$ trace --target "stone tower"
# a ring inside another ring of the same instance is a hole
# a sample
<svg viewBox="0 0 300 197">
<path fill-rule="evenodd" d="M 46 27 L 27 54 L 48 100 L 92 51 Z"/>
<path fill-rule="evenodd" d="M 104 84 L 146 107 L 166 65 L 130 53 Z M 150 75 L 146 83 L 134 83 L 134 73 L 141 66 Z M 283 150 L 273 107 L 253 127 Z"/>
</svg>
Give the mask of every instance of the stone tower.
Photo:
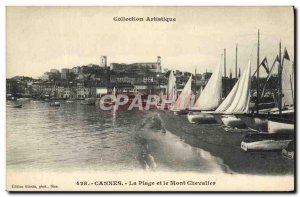
<svg viewBox="0 0 300 197">
<path fill-rule="evenodd" d="M 100 67 L 105 67 L 106 69 L 107 65 L 107 57 L 105 56 L 101 56 L 100 59 Z"/>
<path fill-rule="evenodd" d="M 161 56 L 157 56 L 157 66 L 158 72 L 161 72 L 162 71 L 161 66 Z"/>
</svg>

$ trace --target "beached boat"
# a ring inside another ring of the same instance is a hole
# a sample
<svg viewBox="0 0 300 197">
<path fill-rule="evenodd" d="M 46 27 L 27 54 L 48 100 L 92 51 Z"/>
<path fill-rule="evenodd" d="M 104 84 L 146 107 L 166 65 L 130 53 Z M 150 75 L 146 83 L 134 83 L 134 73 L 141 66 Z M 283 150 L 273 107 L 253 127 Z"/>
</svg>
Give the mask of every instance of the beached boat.
<svg viewBox="0 0 300 197">
<path fill-rule="evenodd" d="M 254 131 L 265 132 L 267 132 L 268 128 L 268 122 L 267 115 L 263 114 L 260 114 L 260 116 L 253 114 L 245 113 L 247 114 L 236 114 L 236 117 L 240 118 L 242 121 L 247 127 L 248 128 Z"/>
<path fill-rule="evenodd" d="M 201 93 L 199 97 L 190 111 L 187 117 L 189 122 L 192 123 L 199 123 L 203 124 L 208 123 L 216 123 L 216 121 L 214 117 L 211 113 L 212 112 L 218 107 L 221 101 L 222 97 L 222 77 L 221 64 L 219 64 L 216 71 L 214 72 L 206 85 L 204 89 Z"/>
<path fill-rule="evenodd" d="M 211 111 L 199 111 L 201 112 L 192 111 L 192 112 L 190 111 L 187 116 L 188 120 L 190 123 L 207 124 L 217 123 L 216 119 L 215 119 L 214 115 L 211 114 Z"/>
<path fill-rule="evenodd" d="M 286 148 L 283 149 L 281 153 L 282 157 L 288 159 L 294 159 L 294 150 L 295 152 L 294 147 L 294 141 L 291 141 Z"/>
<path fill-rule="evenodd" d="M 284 127 L 289 128 L 295 128 L 290 124 L 294 124 L 294 109 L 286 109 L 282 111 L 281 118 L 279 118 L 279 113 L 278 108 L 274 108 L 270 109 L 260 110 L 258 114 L 251 113 L 240 114 L 236 114 L 236 116 L 240 118 L 246 125 L 249 129 L 256 131 L 262 132 L 266 132 L 275 133 L 280 132 L 280 128 Z M 277 125 L 276 120 L 280 121 L 280 119 L 282 119 L 280 123 L 279 121 Z M 287 132 L 285 131 L 289 129 L 283 129 L 282 132 Z M 288 130 L 292 131 L 295 129 L 290 129 Z M 280 127 L 276 128 L 276 125 Z M 270 124 L 270 128 L 269 130 L 269 126 Z M 271 121 L 270 123 L 268 122 Z"/>
<path fill-rule="evenodd" d="M 277 61 L 279 64 L 279 72 L 278 76 L 281 76 L 281 82 L 283 82 L 279 84 L 279 91 L 278 95 L 282 95 L 278 97 L 278 107 L 276 108 L 267 109 L 263 110 L 259 110 L 257 114 L 240 114 L 236 116 L 241 118 L 248 128 L 258 131 L 263 132 L 275 133 L 282 132 L 294 132 L 294 98 L 293 81 L 291 77 L 291 71 L 288 70 L 292 68 L 290 61 L 289 56 L 286 49 L 285 50 L 282 59 L 280 53 L 275 59 L 268 76 L 267 81 L 270 77 L 272 73 L 271 73 Z M 285 63 L 284 60 L 288 60 Z"/>
<path fill-rule="evenodd" d="M 294 135 L 290 134 L 279 134 L 259 133 L 249 133 L 251 134 L 247 134 L 241 143 L 241 148 L 245 151 L 278 151 L 283 149 L 287 147 L 290 142 L 294 139 Z"/>
<path fill-rule="evenodd" d="M 290 60 L 290 59 L 287 51 L 285 47 L 282 59 L 281 56 L 279 53 L 279 72 L 282 80 L 280 80 L 281 83 L 278 89 L 279 89 L 279 93 L 278 94 L 280 95 L 278 105 L 279 112 L 278 116 L 269 118 L 268 121 L 268 132 L 271 133 L 290 133 L 290 132 L 294 133 L 294 82 L 292 79 L 293 72 L 288 70 L 288 69 L 292 70 L 293 66 L 293 62 L 291 65 Z M 283 108 L 287 106 L 291 106 L 290 114 L 286 113 L 285 114 L 286 110 L 282 109 Z M 280 62 L 281 58 L 283 62 Z M 280 47 L 281 49 L 281 45 L 280 43 Z M 286 60 L 285 62 L 283 61 Z M 282 95 L 283 97 L 280 96 Z"/>
<path fill-rule="evenodd" d="M 49 106 L 54 107 L 59 107 L 60 106 L 60 102 L 53 102 L 49 104 L 51 105 Z"/>
<path fill-rule="evenodd" d="M 213 113 L 214 116 L 217 122 L 221 122 L 226 126 L 234 128 L 245 128 L 246 126 L 241 119 L 235 116 L 234 114 L 242 114 L 248 112 L 249 106 L 250 96 L 251 74 L 251 62 L 249 61 L 245 71 L 244 72 L 240 78 L 236 83 L 233 88 L 225 99 L 217 109 Z"/>
<path fill-rule="evenodd" d="M 189 79 L 185 85 L 183 89 L 175 103 L 171 110 L 172 111 L 173 111 L 175 115 L 183 115 L 188 114 L 189 111 L 192 94 L 191 86 L 192 80 L 192 74 Z"/>
<path fill-rule="evenodd" d="M 281 118 L 273 117 L 268 119 L 268 133 L 294 133 L 295 129 L 294 126 L 294 122 L 293 120 Z"/>
</svg>

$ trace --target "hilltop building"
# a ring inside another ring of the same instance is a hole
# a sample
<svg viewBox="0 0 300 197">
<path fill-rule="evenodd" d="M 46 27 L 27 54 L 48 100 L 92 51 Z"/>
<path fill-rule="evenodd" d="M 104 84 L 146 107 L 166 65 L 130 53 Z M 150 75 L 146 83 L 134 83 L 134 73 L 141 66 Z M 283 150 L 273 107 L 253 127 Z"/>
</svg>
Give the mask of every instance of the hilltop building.
<svg viewBox="0 0 300 197">
<path fill-rule="evenodd" d="M 156 73 L 160 73 L 162 71 L 161 66 L 161 58 L 159 55 L 156 62 L 139 62 L 130 64 L 120 63 L 111 63 L 110 65 L 110 69 L 116 72 L 122 72 L 126 71 L 131 70 L 132 72 L 139 73 L 146 70 L 149 71 Z"/>
</svg>

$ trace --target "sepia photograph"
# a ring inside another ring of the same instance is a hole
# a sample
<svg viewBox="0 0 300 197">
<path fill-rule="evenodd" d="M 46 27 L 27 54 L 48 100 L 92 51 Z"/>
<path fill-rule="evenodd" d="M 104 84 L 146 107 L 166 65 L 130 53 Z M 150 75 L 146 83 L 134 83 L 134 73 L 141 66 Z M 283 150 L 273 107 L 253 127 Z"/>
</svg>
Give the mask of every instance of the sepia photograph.
<svg viewBox="0 0 300 197">
<path fill-rule="evenodd" d="M 214 7 L 184 6 L 6 6 L 6 190 L 10 192 L 28 191 L 33 192 L 58 192 L 62 191 L 99 192 L 295 192 L 295 100 L 295 8 L 291 6 L 218 6 Z"/>
</svg>

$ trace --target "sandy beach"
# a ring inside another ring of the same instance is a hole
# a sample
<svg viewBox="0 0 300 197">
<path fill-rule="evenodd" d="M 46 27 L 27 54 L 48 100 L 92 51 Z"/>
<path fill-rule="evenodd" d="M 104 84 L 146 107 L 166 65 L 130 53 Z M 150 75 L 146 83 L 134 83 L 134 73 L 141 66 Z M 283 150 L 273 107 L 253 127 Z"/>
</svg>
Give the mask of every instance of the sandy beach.
<svg viewBox="0 0 300 197">
<path fill-rule="evenodd" d="M 290 174 L 294 174 L 294 160 L 288 160 L 281 157 L 281 152 L 244 152 L 240 147 L 242 139 L 249 130 L 245 129 L 241 130 L 225 131 L 221 125 L 217 124 L 190 124 L 185 115 L 179 116 L 175 115 L 171 112 L 167 111 L 158 111 L 159 114 L 162 120 L 162 123 L 165 129 L 180 137 L 187 143 L 195 147 L 197 147 L 209 152 L 214 156 L 218 157 L 223 160 L 224 164 L 228 165 L 233 173 L 246 174 L 277 175 Z"/>
</svg>

